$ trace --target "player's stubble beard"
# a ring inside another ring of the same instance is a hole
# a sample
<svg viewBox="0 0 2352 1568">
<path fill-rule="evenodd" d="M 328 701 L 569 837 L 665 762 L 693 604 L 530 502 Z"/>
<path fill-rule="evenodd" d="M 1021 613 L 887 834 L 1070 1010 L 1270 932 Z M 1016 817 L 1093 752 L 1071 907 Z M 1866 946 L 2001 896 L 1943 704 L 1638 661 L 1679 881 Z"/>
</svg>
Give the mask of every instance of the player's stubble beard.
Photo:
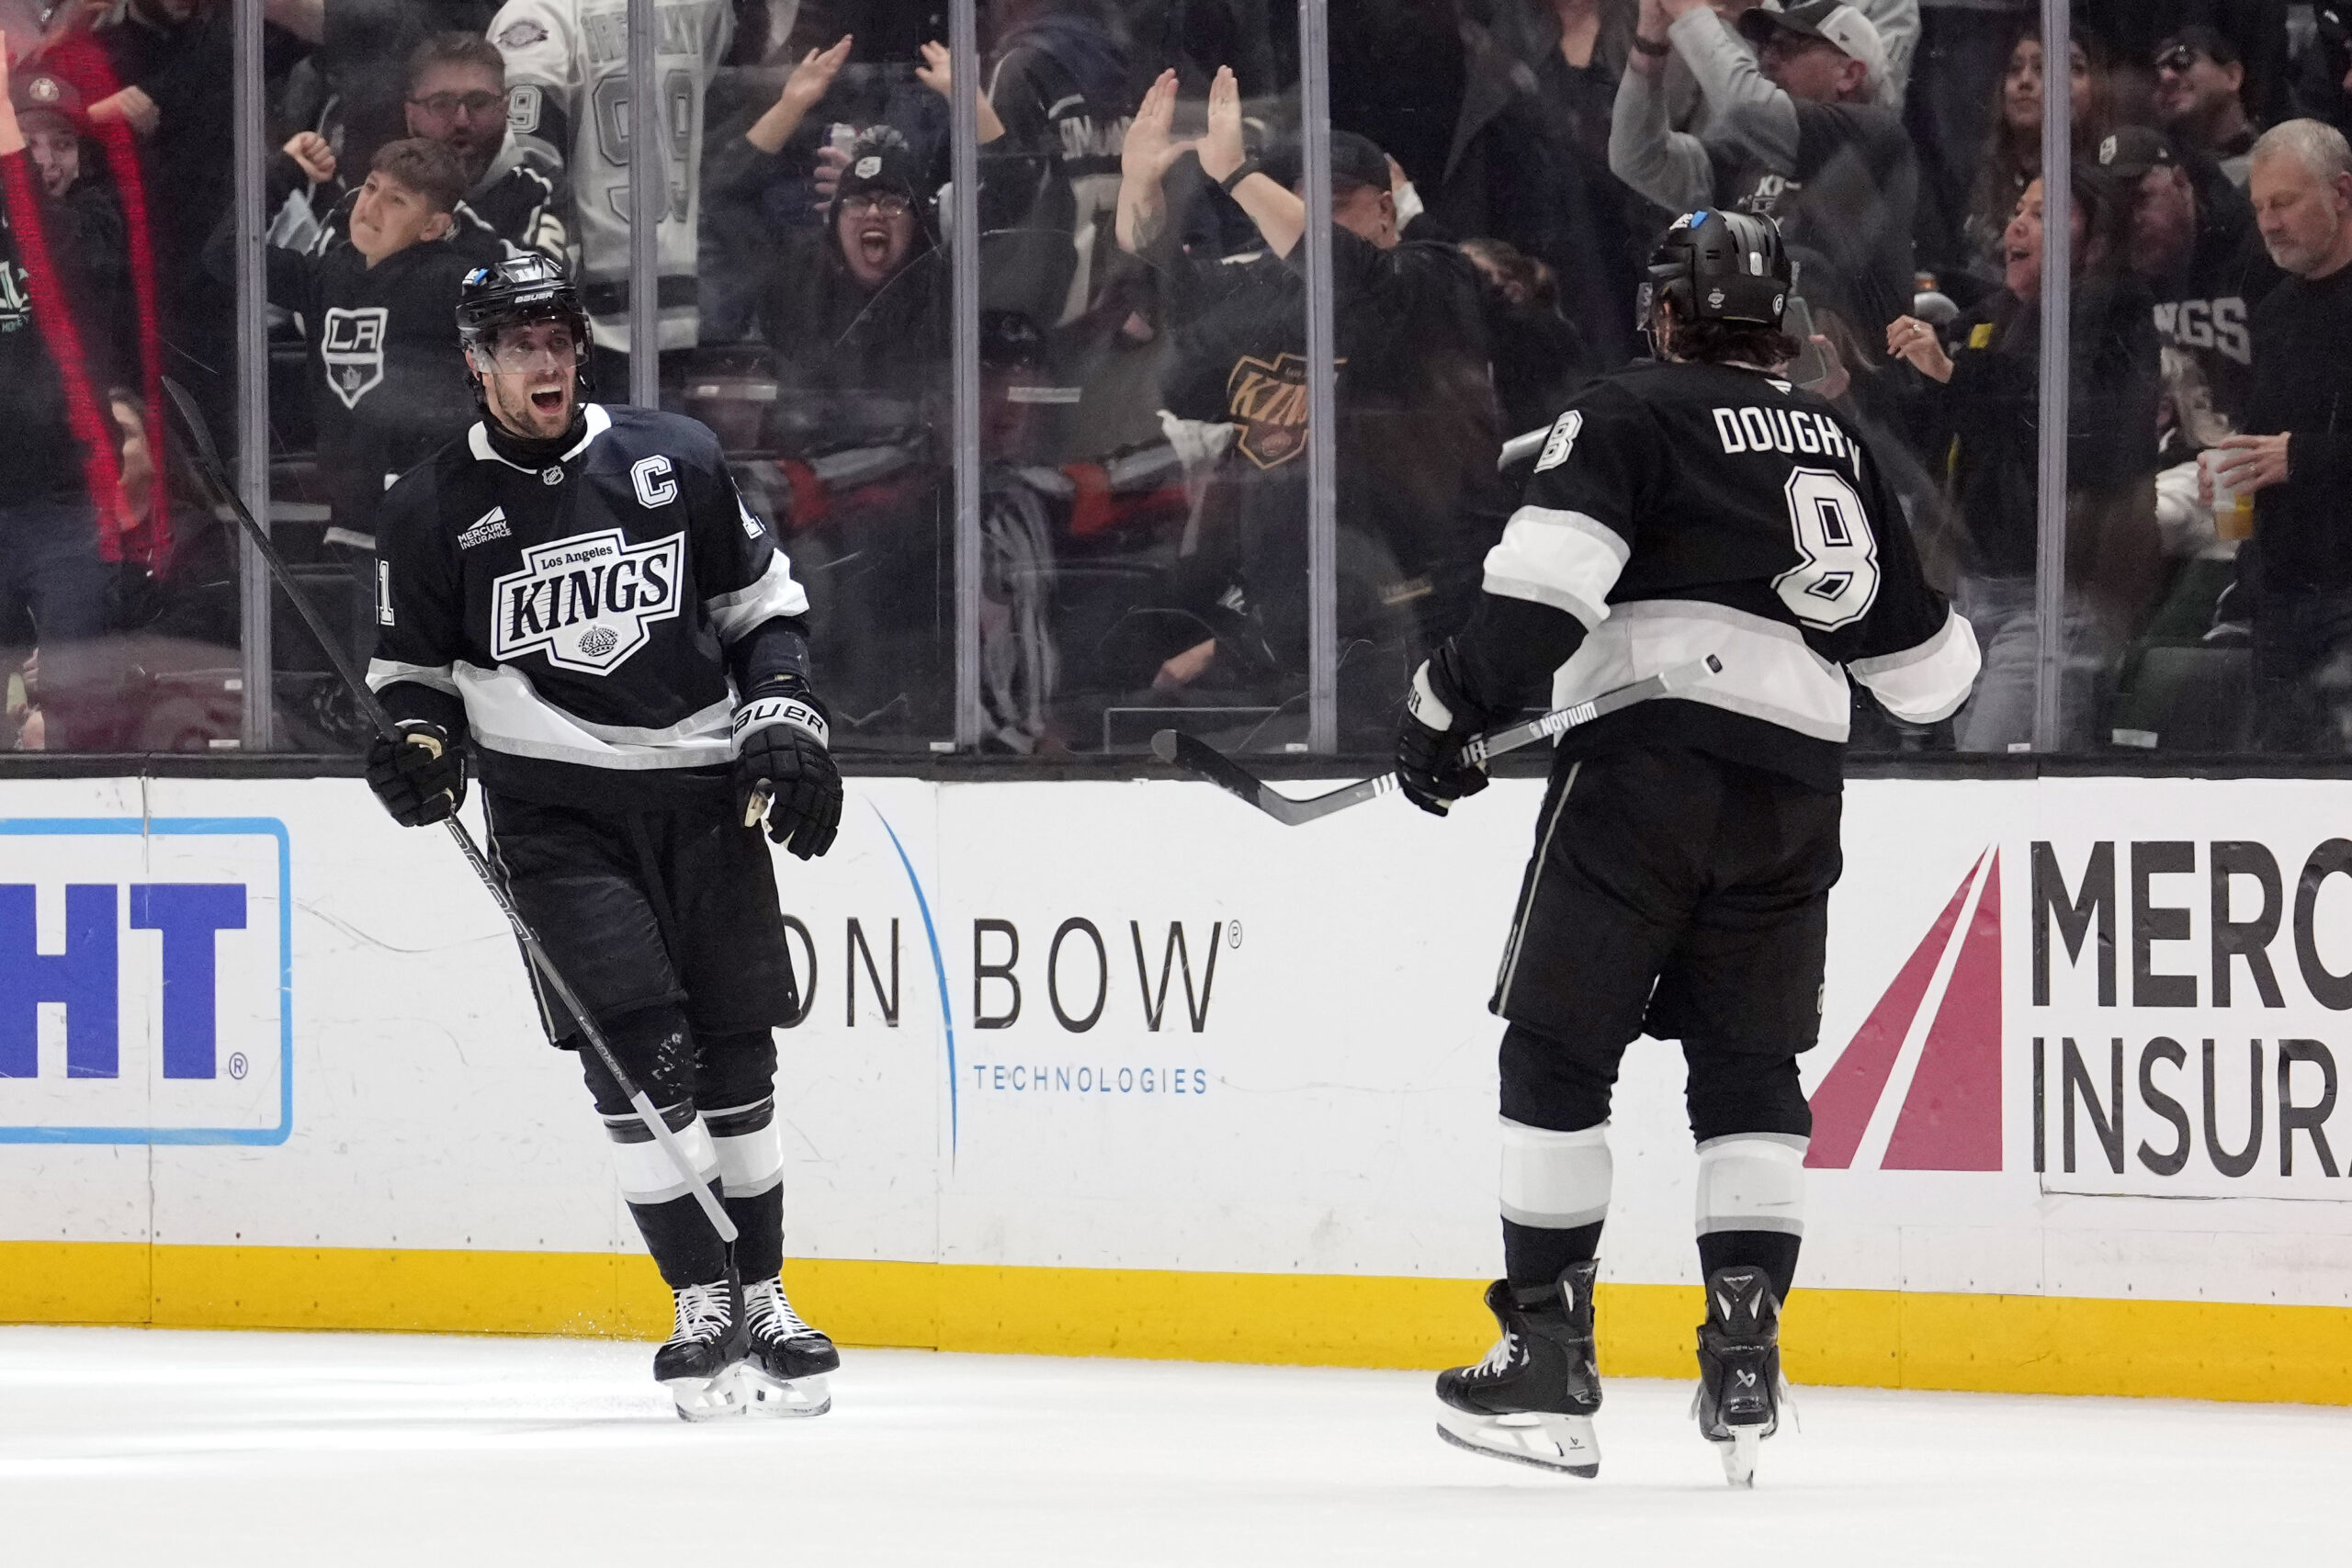
<svg viewBox="0 0 2352 1568">
<path fill-rule="evenodd" d="M 539 372 L 526 376 L 492 374 L 483 380 L 484 404 L 490 415 L 504 434 L 518 440 L 532 442 L 551 440 L 564 435 L 571 427 L 578 412 L 576 378 L 568 371 L 557 381 Z M 560 389 L 560 399 L 550 408 L 542 406 L 533 395 Z"/>
</svg>

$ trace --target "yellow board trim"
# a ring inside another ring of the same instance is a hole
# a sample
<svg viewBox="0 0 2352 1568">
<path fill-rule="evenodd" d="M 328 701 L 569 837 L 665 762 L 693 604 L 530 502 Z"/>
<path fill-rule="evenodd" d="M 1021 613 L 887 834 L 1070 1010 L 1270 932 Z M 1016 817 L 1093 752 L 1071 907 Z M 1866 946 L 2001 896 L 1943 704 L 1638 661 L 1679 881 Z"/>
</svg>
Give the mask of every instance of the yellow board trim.
<svg viewBox="0 0 2352 1568">
<path fill-rule="evenodd" d="M 1481 1356 L 1494 1335 L 1479 1281 L 1416 1278 L 1148 1271 L 805 1259 L 787 1265 L 795 1304 L 844 1345 L 984 1352 L 1435 1370 Z M 0 1322 L 199 1328 L 562 1334 L 659 1339 L 670 1325 L 670 1299 L 647 1258 L 632 1255 L 0 1242 Z M 2352 1404 L 2352 1310 L 2252 1304 L 1800 1289 L 1787 1314 L 1784 1354 L 1792 1379 L 1813 1384 Z M 1597 1303 L 1601 1368 L 1623 1376 L 1687 1377 L 1702 1305 L 1696 1287 L 1602 1284 Z"/>
</svg>

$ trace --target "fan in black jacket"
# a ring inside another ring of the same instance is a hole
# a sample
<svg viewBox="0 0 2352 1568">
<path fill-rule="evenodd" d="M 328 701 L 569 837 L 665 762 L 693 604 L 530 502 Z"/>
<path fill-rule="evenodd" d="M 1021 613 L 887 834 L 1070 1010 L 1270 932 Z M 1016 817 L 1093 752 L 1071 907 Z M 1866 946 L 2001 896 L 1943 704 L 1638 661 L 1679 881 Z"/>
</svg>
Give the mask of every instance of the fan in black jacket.
<svg viewBox="0 0 2352 1568">
<path fill-rule="evenodd" d="M 2031 740 L 2036 674 L 2042 186 L 2030 184 L 2005 236 L 2007 286 L 1954 324 L 1951 351 L 1928 324 L 1905 315 L 1888 327 L 1888 349 L 1918 371 L 1919 449 L 1942 461 L 1961 532 L 1960 608 L 1978 629 L 1985 672 L 1958 729 L 1962 750 L 2000 752 Z M 2144 286 L 2120 266 L 2125 194 L 2086 165 L 2074 176 L 2075 233 L 2068 415 L 2068 684 L 2062 705 L 2071 740 L 2086 744 L 2092 716 L 2088 673 L 2101 656 L 2121 649 L 2160 583 L 2163 562 L 2154 511 L 2159 359 L 2152 301 Z"/>
<path fill-rule="evenodd" d="M 349 239 L 315 253 L 272 245 L 265 254 L 268 299 L 297 316 L 308 343 L 306 364 L 318 436 L 319 465 L 339 526 L 371 535 L 375 507 L 391 479 L 465 427 L 471 412 L 462 356 L 448 332 L 462 279 L 474 265 L 447 242 L 463 178 L 454 155 L 436 142 L 410 138 L 379 146 L 366 181 L 350 204 Z M 233 276 L 233 232 L 225 218 L 208 252 L 208 264 L 224 276 Z M 273 162 L 281 177 L 288 159 Z"/>
</svg>

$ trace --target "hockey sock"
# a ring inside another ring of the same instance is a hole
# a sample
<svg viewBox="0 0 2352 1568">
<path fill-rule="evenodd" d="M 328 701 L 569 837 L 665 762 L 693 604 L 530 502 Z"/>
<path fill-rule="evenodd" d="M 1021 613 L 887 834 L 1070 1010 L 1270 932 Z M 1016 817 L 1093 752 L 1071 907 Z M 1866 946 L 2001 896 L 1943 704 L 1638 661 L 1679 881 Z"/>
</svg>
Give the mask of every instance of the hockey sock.
<svg viewBox="0 0 2352 1568">
<path fill-rule="evenodd" d="M 1808 1139 L 1791 1134 L 1741 1133 L 1711 1139 L 1699 1145 L 1696 1227 L 1702 1277 L 1722 1267 L 1749 1264 L 1765 1269 L 1780 1300 L 1787 1301 L 1802 1239 L 1804 1198 L 1803 1164 Z"/>
<path fill-rule="evenodd" d="M 620 1189 L 649 1250 L 671 1289 L 707 1283 L 725 1276 L 727 1249 L 695 1200 L 684 1176 L 632 1109 L 628 1100 L 592 1051 L 581 1050 L 582 1069 L 614 1147 Z M 683 1014 L 667 1005 L 634 1010 L 607 1021 L 605 1027 L 614 1052 L 652 1100 L 703 1180 L 717 1190 L 720 1172 L 710 1134 L 692 1104 L 689 1034 Z"/>
<path fill-rule="evenodd" d="M 667 1153 L 634 1114 L 604 1119 L 614 1145 L 621 1190 L 649 1250 L 672 1291 L 720 1279 L 727 1270 L 727 1249 Z M 662 1109 L 661 1113 L 692 1164 L 716 1193 L 720 1190 L 718 1159 L 708 1130 L 689 1103 Z"/>
<path fill-rule="evenodd" d="M 1610 1199 L 1613 1166 L 1606 1140 L 1606 1122 L 1569 1133 L 1530 1126 L 1505 1118 L 1502 1122 L 1502 1162 L 1499 1191 L 1507 1278 L 1517 1288 L 1549 1287 L 1567 1265 L 1595 1257 Z"/>
<path fill-rule="evenodd" d="M 780 1131 L 775 1125 L 773 1096 L 767 1096 L 749 1104 L 708 1111 L 704 1116 L 711 1134 L 726 1210 L 740 1232 L 736 1256 L 741 1276 L 746 1283 L 777 1276 L 783 1260 L 782 1190 L 783 1150 Z"/>
</svg>

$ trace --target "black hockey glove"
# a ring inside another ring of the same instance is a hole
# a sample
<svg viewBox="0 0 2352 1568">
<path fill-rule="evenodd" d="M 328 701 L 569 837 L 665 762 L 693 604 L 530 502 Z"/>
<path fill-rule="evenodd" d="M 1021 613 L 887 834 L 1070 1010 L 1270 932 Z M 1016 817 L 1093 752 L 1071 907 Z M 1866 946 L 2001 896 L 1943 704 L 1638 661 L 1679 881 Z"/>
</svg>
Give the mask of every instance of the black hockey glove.
<svg viewBox="0 0 2352 1568">
<path fill-rule="evenodd" d="M 828 722 L 820 705 L 797 679 L 783 679 L 763 683 L 733 716 L 737 751 L 733 779 L 737 807 L 746 827 L 758 827 L 763 817 L 770 838 L 803 860 L 825 854 L 836 837 L 843 806 L 843 786 L 827 746 Z"/>
<path fill-rule="evenodd" d="M 464 752 L 438 725 L 413 723 L 402 727 L 401 739 L 396 742 L 379 735 L 370 740 L 366 767 L 367 782 L 395 821 L 407 828 L 428 825 L 451 818 L 465 800 L 468 784 Z"/>
<path fill-rule="evenodd" d="M 1482 705 L 1464 694 L 1457 673 L 1458 654 L 1450 641 L 1416 671 L 1397 739 L 1396 770 L 1403 793 L 1419 808 L 1442 818 L 1454 801 L 1481 792 L 1488 783 L 1486 772 L 1464 761 L 1461 749 L 1483 729 L 1490 717 Z"/>
</svg>

